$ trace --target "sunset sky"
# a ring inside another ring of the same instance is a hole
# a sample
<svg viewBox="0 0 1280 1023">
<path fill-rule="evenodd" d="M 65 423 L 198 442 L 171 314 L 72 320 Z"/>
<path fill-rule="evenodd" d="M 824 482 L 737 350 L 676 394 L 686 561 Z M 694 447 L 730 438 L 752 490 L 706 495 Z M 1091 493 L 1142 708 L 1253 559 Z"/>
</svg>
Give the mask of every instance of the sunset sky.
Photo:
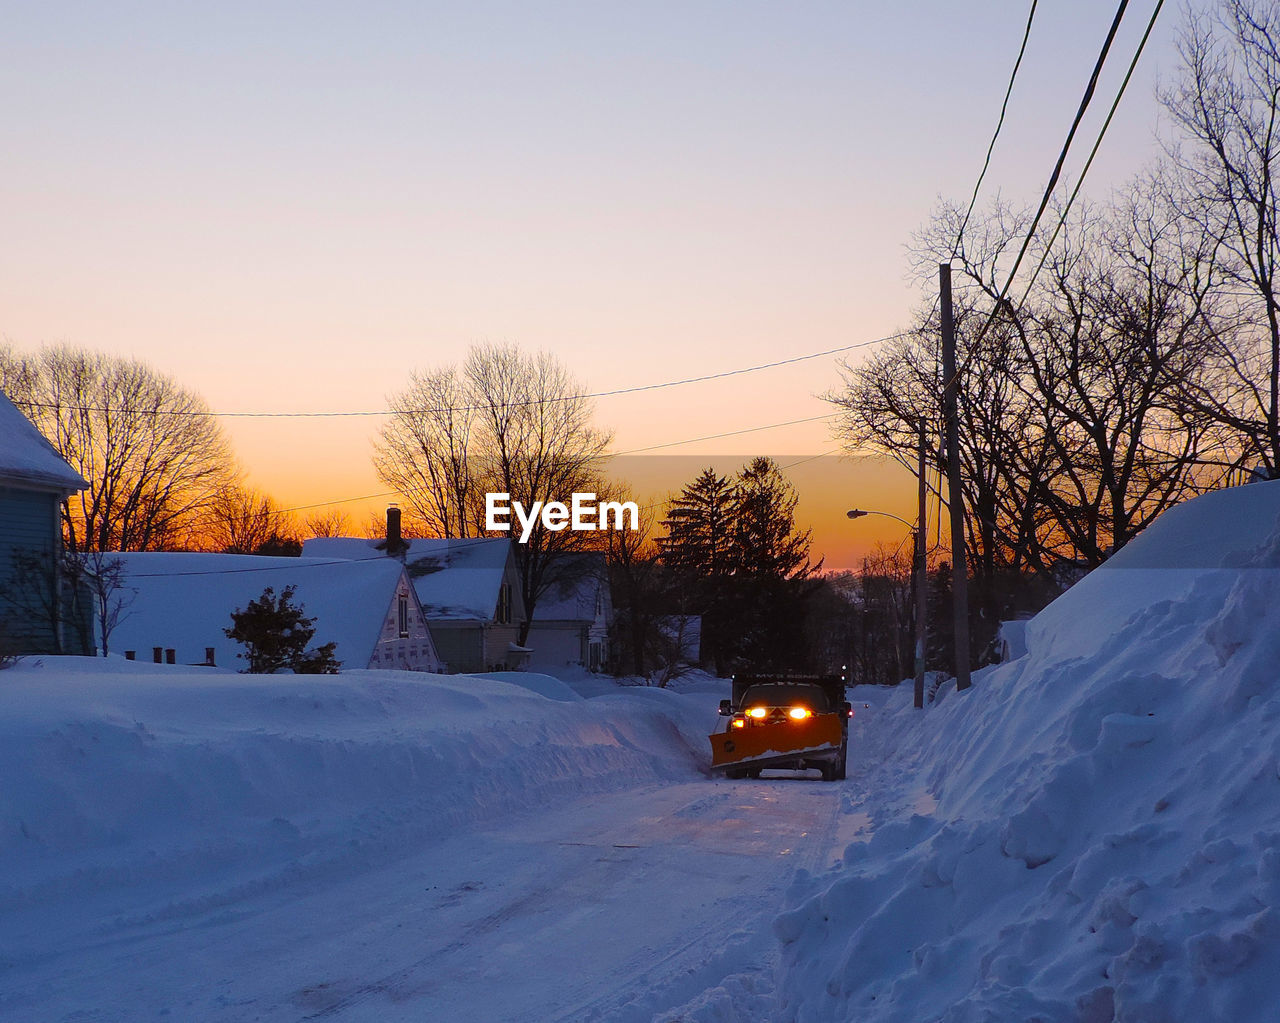
<svg viewBox="0 0 1280 1023">
<path fill-rule="evenodd" d="M 64 4 L 8 5 L 0 45 L 3 229 L 0 233 L 0 336 L 20 350 L 59 341 L 143 359 L 200 393 L 217 412 L 350 412 L 382 409 L 411 369 L 453 362 L 475 341 L 508 341 L 557 354 L 593 392 L 719 372 L 868 341 L 902 328 L 925 292 L 909 278 L 904 246 L 940 196 L 966 199 L 980 171 L 1030 3 L 733 3 Z M 983 194 L 1025 203 L 1039 198 L 1116 7 L 1110 0 L 1043 0 Z M 839 383 L 833 356 L 725 380 L 602 399 L 596 411 L 622 451 L 831 413 L 819 396 Z M 381 493 L 369 460 L 377 417 L 223 420 L 252 483 L 293 507 Z M 820 458 L 794 469 L 827 568 L 854 567 L 871 540 L 898 541 L 905 529 L 891 518 L 847 523 L 842 509 L 858 504 L 912 517 L 912 478 L 867 459 Z M 1086 186 L 1095 197 L 1122 183 L 1157 152 L 1155 82 L 1177 70 L 1172 38 L 1183 14 L 1168 4 Z M 826 421 L 654 451 L 742 460 L 762 452 L 792 463 L 837 449 Z M 1067 171 L 1079 170 L 1155 1 L 1132 4 Z M 380 497 L 353 508 L 357 522 L 387 502 Z"/>
</svg>

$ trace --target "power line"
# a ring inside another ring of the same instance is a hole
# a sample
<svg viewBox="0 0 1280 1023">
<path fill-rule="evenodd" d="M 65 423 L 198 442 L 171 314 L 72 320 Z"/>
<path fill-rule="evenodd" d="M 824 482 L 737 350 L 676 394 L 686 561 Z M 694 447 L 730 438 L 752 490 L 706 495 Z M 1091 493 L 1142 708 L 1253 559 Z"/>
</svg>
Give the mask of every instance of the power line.
<svg viewBox="0 0 1280 1023">
<path fill-rule="evenodd" d="M 843 413 L 833 413 L 824 415 L 782 422 L 700 437 L 691 438 L 614 453 L 604 456 L 606 458 L 637 454 L 648 451 L 757 432 L 831 419 Z M 301 506 L 279 509 L 279 513 L 290 513 L 337 505 L 389 497 L 404 496 L 398 491 L 389 491 L 363 496 L 338 499 Z M 816 455 L 807 457 L 789 465 L 795 465 L 824 455 Z M 830 454 L 839 449 L 824 453 Z"/>
<path fill-rule="evenodd" d="M 654 445 L 615 453 L 607 457 L 617 457 L 710 440 L 719 439 L 790 426 L 827 420 L 834 418 L 843 413 L 831 413 L 819 416 L 805 418 L 700 437 Z"/>
<path fill-rule="evenodd" d="M 350 497 L 288 508 L 280 509 L 281 514 L 308 510 L 342 504 L 352 503 L 386 497 L 401 496 L 399 491 L 390 491 L 356 497 Z"/>
<path fill-rule="evenodd" d="M 1038 209 L 1014 264 L 1001 296 L 1001 300 L 1015 276 L 1018 268 L 1034 236 L 1040 220 L 1044 213 L 1055 189 L 1075 135 L 1084 117 L 1095 91 L 1098 80 L 1127 6 L 1128 0 L 1120 0 L 1110 28 L 1102 47 L 1057 161 L 1047 183 Z"/>
<path fill-rule="evenodd" d="M 842 450 L 838 447 L 815 455 L 807 456 L 778 467 L 779 471 L 784 471 L 802 464 L 838 453 Z"/>
<path fill-rule="evenodd" d="M 956 370 L 951 379 L 944 383 L 944 390 L 954 386 L 974 356 L 977 347 L 994 321 L 1004 303 L 1022 260 L 1035 236 L 1035 232 L 1052 196 L 1076 133 L 1083 119 L 1094 94 L 1099 77 L 1127 7 L 1128 0 L 1120 0 L 1112 22 L 1097 59 L 1079 106 L 1047 184 L 1037 211 L 1004 285 L 987 319 L 974 341 L 966 358 Z"/>
<path fill-rule="evenodd" d="M 970 201 L 953 246 L 952 259 L 958 253 L 965 231 L 978 197 L 980 188 L 990 164 L 994 148 L 1003 125 L 1012 91 L 1028 42 L 1038 0 L 1032 0 L 1022 40 L 1003 100 L 997 124 L 988 147 L 983 165 L 974 187 Z"/>
<path fill-rule="evenodd" d="M 1025 303 L 1039 273 L 1043 268 L 1086 177 L 1125 92 L 1163 6 L 1164 0 L 1158 0 L 1118 91 L 1072 192 L 1065 205 L 1049 240 L 1044 248 L 1039 262 L 1030 277 L 1018 305 Z"/>
<path fill-rule="evenodd" d="M 610 397 L 700 383 L 763 371 L 860 349 L 904 337 L 905 332 L 772 362 L 692 377 L 602 391 L 553 396 L 509 403 L 504 407 L 515 408 Z M 491 406 L 485 405 L 371 410 L 287 412 L 227 412 L 175 409 L 127 410 L 137 414 L 159 416 L 211 416 L 221 418 L 340 418 L 377 417 L 398 414 L 434 414 L 483 411 Z M 15 403 L 32 408 L 66 409 L 78 411 L 105 413 L 123 411 L 115 408 L 28 401 Z"/>
</svg>

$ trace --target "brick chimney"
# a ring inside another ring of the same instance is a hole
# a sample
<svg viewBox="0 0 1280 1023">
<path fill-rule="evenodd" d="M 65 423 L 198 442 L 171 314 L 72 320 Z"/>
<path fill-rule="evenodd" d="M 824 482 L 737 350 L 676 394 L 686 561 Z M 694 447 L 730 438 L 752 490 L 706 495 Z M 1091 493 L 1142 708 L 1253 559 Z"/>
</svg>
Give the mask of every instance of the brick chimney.
<svg viewBox="0 0 1280 1023">
<path fill-rule="evenodd" d="M 401 554 L 404 546 L 401 536 L 401 512 L 397 504 L 390 504 L 386 512 L 386 552 L 388 556 L 396 557 Z"/>
</svg>

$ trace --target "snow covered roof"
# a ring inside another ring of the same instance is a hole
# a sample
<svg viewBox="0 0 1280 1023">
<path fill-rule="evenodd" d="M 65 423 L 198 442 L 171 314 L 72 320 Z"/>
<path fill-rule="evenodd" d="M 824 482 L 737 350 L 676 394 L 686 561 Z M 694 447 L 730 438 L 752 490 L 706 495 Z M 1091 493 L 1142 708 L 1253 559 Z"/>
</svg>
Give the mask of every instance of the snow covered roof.
<svg viewBox="0 0 1280 1023">
<path fill-rule="evenodd" d="M 332 538 L 314 538 L 304 541 L 302 556 L 308 558 L 314 557 L 329 560 L 389 560 L 383 550 L 378 549 L 376 545 L 385 541 L 365 538 L 334 537 Z"/>
<path fill-rule="evenodd" d="M 472 538 L 468 539 L 420 538 L 406 541 L 405 566 L 427 617 L 432 620 L 486 620 L 493 619 L 511 551 L 511 540 L 504 538 Z M 304 542 L 304 557 L 343 558 L 354 560 L 381 560 L 399 564 L 378 547 L 384 540 L 355 538 L 315 538 Z"/>
<path fill-rule="evenodd" d="M 231 613 L 259 597 L 268 585 L 279 595 L 285 586 L 296 586 L 294 604 L 303 606 L 306 616 L 316 618 L 314 644 L 337 642 L 336 656 L 347 668 L 367 667 L 404 568 L 395 559 L 357 561 L 316 558 L 264 557 L 245 555 L 152 552 L 118 554 L 125 567 L 125 586 L 138 592 L 110 639 L 112 652 L 134 649 L 146 660 L 155 646 L 175 649 L 180 663 L 202 662 L 206 646 L 214 648 L 217 665 L 227 667 L 242 665 L 235 657 L 243 648 L 222 632 L 231 625 Z"/>
<path fill-rule="evenodd" d="M 4 393 L 0 391 L 0 480 L 7 483 L 28 484 L 41 488 L 49 488 L 70 492 L 84 489 L 88 484 L 66 461 Z"/>
<path fill-rule="evenodd" d="M 533 623 L 553 621 L 594 621 L 596 617 L 597 596 L 602 589 L 607 598 L 605 556 L 598 554 L 578 554 L 564 558 L 563 580 L 551 585 L 539 599 L 534 610 Z"/>
</svg>

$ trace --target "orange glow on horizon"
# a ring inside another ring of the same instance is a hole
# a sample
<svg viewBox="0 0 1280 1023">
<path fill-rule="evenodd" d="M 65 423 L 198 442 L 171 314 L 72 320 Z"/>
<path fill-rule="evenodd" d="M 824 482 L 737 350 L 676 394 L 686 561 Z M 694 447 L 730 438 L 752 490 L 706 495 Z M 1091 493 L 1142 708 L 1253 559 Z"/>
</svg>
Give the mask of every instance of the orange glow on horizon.
<svg viewBox="0 0 1280 1023">
<path fill-rule="evenodd" d="M 907 471 L 883 458 L 777 456 L 778 464 L 797 463 L 783 471 L 798 491 L 797 526 L 812 531 L 811 561 L 823 560 L 823 573 L 860 569 L 862 560 L 879 544 L 894 548 L 907 538 L 907 528 L 892 518 L 873 516 L 850 521 L 845 513 L 854 506 L 894 513 L 909 521 L 914 520 L 914 479 Z M 317 479 L 306 465 L 281 463 L 269 476 L 272 486 L 264 486 L 255 474 L 252 481 L 268 492 L 286 509 L 300 509 L 294 514 L 300 529 L 308 516 L 336 511 L 347 514 L 352 533 L 361 534 L 382 519 L 387 505 L 398 499 L 378 480 L 367 458 L 345 462 L 348 471 L 339 471 L 337 459 L 330 471 Z M 616 477 L 625 489 L 624 497 L 645 505 L 664 502 L 709 465 L 722 474 L 736 471 L 752 456 L 713 456 L 629 457 Z M 332 503 L 336 492 L 366 498 Z"/>
</svg>

